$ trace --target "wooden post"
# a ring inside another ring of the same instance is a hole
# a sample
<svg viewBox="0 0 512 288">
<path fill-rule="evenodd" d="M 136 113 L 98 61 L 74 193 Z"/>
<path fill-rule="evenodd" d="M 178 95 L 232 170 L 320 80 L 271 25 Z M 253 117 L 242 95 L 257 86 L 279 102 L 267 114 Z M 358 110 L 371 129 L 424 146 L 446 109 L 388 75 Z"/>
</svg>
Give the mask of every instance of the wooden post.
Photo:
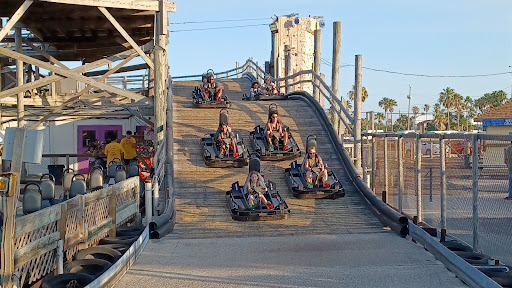
<svg viewBox="0 0 512 288">
<path fill-rule="evenodd" d="M 25 123 L 24 118 L 24 92 L 19 92 L 17 95 L 17 111 L 18 127 L 24 127 Z M 20 59 L 16 59 L 16 74 L 17 86 L 22 86 L 24 83 L 24 74 L 23 63 Z M 15 28 L 15 43 L 17 53 L 22 53 L 22 39 L 21 28 Z"/>
<path fill-rule="evenodd" d="M 256 62 L 256 66 L 255 73 L 257 77 L 257 80 L 260 84 L 262 81 L 262 77 L 260 72 L 258 68 L 259 68 L 259 66 L 258 62 Z"/>
<path fill-rule="evenodd" d="M 239 69 L 239 62 L 236 62 L 236 78 L 240 78 Z"/>
<path fill-rule="evenodd" d="M 402 205 L 404 188 L 405 184 L 404 181 L 403 160 L 403 140 L 402 136 L 399 136 L 398 139 L 398 159 L 397 157 L 398 163 L 399 188 L 398 199 L 398 210 L 401 214 L 402 212 L 403 207 Z"/>
<path fill-rule="evenodd" d="M 0 61 L 0 92 L 1 92 L 3 88 L 2 81 L 2 64 Z M 1 20 L 0 23 L 2 22 Z M 0 128 L 1 130 L 1 126 Z"/>
<path fill-rule="evenodd" d="M 479 241 L 478 208 L 478 167 L 479 163 L 478 154 L 478 134 L 473 134 L 471 139 L 473 148 L 472 155 L 472 183 L 473 199 L 472 203 L 473 213 L 473 251 L 479 251 Z"/>
<path fill-rule="evenodd" d="M 420 150 L 421 144 L 421 139 L 419 134 L 417 134 L 416 137 L 416 147 L 418 147 L 416 150 L 416 195 L 417 199 L 416 208 L 416 212 L 418 219 L 418 223 L 422 222 L 422 188 L 421 167 L 422 163 L 421 154 L 421 148 Z"/>
<path fill-rule="evenodd" d="M 155 71 L 152 69 L 148 69 L 148 97 L 154 97 L 155 93 L 154 82 L 155 75 Z M 150 58 L 154 60 L 154 51 L 150 54 Z"/>
<path fill-rule="evenodd" d="M 127 76 L 124 76 L 122 82 L 122 86 L 123 90 L 127 90 Z"/>
<path fill-rule="evenodd" d="M 288 77 L 290 74 L 291 76 L 291 52 L 290 45 L 285 45 L 285 77 Z M 290 82 L 290 78 L 285 81 L 285 93 L 287 93 L 291 92 L 291 87 L 289 87 Z"/>
<path fill-rule="evenodd" d="M 10 173 L 10 186 L 9 191 L 12 191 L 12 196 L 5 197 L 4 215 L 1 248 L 1 274 L 3 287 L 13 287 L 15 282 L 14 275 L 15 264 L 14 261 L 14 253 L 15 249 L 14 245 L 15 237 L 14 238 L 15 230 L 16 208 L 19 195 L 18 190 L 20 179 L 20 174 L 16 173 Z"/>
<path fill-rule="evenodd" d="M 229 79 L 229 71 L 227 71 L 226 74 L 226 79 Z"/>
<path fill-rule="evenodd" d="M 141 214 L 139 208 L 140 210 L 140 178 L 139 181 L 137 181 L 136 187 L 132 189 L 135 189 L 135 196 L 137 211 L 135 218 L 135 225 L 141 226 L 142 224 L 142 219 Z"/>
<path fill-rule="evenodd" d="M 314 32 L 314 70 L 319 76 L 321 72 L 321 34 L 321 30 L 317 28 Z M 321 97 L 323 98 L 319 90 L 321 90 L 315 86 L 313 86 L 313 96 L 320 104 L 323 108 Z M 319 81 L 316 79 L 314 79 L 314 83 L 319 86 Z"/>
<path fill-rule="evenodd" d="M 355 90 L 354 113 L 354 120 L 355 120 L 353 133 L 354 131 L 355 159 L 355 166 L 359 174 L 361 174 L 361 121 L 362 99 L 362 55 L 355 55 Z"/>
<path fill-rule="evenodd" d="M 116 200 L 117 190 L 116 185 L 112 185 L 111 188 L 111 194 L 109 198 L 109 216 L 111 217 L 112 221 L 112 227 L 110 231 L 109 232 L 109 237 L 116 237 L 116 219 L 117 207 Z"/>
<path fill-rule="evenodd" d="M 331 89 L 336 96 L 336 97 L 340 96 L 339 93 L 339 71 L 340 67 L 341 47 L 341 35 L 342 27 L 341 22 L 333 22 L 333 47 L 332 70 L 332 74 Z M 340 133 L 345 130 L 344 125 L 340 120 L 339 126 L 340 124 L 340 128 L 338 131 L 338 137 L 342 137 Z M 340 111 L 340 114 L 342 114 L 341 107 L 339 107 Z"/>
<path fill-rule="evenodd" d="M 64 202 L 60 204 L 61 210 L 61 217 L 58 221 L 57 227 L 60 234 L 60 239 L 64 241 L 64 245 L 65 247 L 66 235 L 66 231 L 67 211 L 67 204 Z"/>
</svg>

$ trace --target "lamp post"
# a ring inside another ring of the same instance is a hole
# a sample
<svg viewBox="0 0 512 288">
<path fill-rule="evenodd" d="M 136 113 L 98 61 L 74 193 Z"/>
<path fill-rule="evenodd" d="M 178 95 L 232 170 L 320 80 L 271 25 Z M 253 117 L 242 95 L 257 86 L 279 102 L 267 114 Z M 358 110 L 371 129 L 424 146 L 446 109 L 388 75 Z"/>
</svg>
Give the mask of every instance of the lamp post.
<svg viewBox="0 0 512 288">
<path fill-rule="evenodd" d="M 510 97 L 512 100 L 512 83 L 511 86 L 511 92 Z M 512 69 L 511 68 L 511 71 L 510 73 L 512 78 Z M 507 67 L 512 68 L 512 66 L 512 65 L 510 65 Z"/>
</svg>

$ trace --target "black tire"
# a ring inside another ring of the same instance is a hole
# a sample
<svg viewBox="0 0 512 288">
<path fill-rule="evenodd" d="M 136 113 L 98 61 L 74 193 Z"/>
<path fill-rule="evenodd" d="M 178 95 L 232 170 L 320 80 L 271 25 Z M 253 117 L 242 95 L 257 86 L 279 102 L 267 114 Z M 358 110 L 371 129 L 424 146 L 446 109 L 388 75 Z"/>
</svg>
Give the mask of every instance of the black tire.
<svg viewBox="0 0 512 288">
<path fill-rule="evenodd" d="M 79 251 L 75 256 L 75 260 L 90 259 L 99 259 L 107 261 L 113 264 L 116 261 L 123 255 L 118 251 L 114 249 L 101 246 L 92 247 L 82 250 Z"/>
<path fill-rule="evenodd" d="M 459 251 L 454 251 L 454 253 L 463 259 L 467 262 L 474 265 L 488 265 L 488 261 L 490 258 L 490 256 L 482 253 L 471 252 Z"/>
<path fill-rule="evenodd" d="M 82 260 L 77 260 L 70 262 L 64 264 L 64 273 L 80 273 L 89 275 L 95 278 L 99 277 L 102 274 L 109 269 L 113 265 L 109 261 L 98 259 L 80 259 Z"/>
<path fill-rule="evenodd" d="M 503 287 L 512 287 L 512 270 L 507 271 L 509 272 L 486 271 L 482 271 L 482 273 L 483 273 L 489 277 Z"/>
<path fill-rule="evenodd" d="M 116 236 L 140 236 L 143 231 L 146 228 L 143 226 L 132 226 L 128 227 L 116 228 Z"/>
<path fill-rule="evenodd" d="M 119 237 L 108 237 L 100 239 L 99 242 L 100 245 L 107 244 L 125 244 L 130 245 L 137 240 L 138 237 L 134 236 L 121 236 Z"/>
<path fill-rule="evenodd" d="M 456 251 L 473 252 L 473 249 L 469 246 L 465 244 L 461 243 L 457 241 L 446 241 L 440 243 L 450 250 L 455 252 Z"/>
<path fill-rule="evenodd" d="M 109 248 L 116 250 L 122 254 L 123 254 L 131 247 L 127 244 L 103 244 L 105 245 L 100 245 L 98 246 Z"/>
<path fill-rule="evenodd" d="M 94 281 L 94 277 L 86 274 L 76 273 L 66 273 L 64 274 L 56 275 L 56 276 L 43 280 L 41 286 L 43 288 L 60 288 L 73 287 L 77 288 L 86 286 L 93 281 Z"/>
</svg>

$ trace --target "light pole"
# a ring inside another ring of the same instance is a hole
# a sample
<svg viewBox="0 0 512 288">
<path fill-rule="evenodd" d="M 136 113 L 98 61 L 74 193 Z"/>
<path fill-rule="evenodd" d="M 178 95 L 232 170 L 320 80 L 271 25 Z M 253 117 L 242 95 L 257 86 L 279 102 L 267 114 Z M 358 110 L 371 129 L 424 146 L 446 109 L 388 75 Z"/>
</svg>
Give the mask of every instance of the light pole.
<svg viewBox="0 0 512 288">
<path fill-rule="evenodd" d="M 512 100 L 512 82 L 511 85 L 511 92 L 510 97 Z M 510 65 L 507 67 L 512 68 L 512 66 Z M 512 78 L 512 71 L 510 73 Z"/>
</svg>

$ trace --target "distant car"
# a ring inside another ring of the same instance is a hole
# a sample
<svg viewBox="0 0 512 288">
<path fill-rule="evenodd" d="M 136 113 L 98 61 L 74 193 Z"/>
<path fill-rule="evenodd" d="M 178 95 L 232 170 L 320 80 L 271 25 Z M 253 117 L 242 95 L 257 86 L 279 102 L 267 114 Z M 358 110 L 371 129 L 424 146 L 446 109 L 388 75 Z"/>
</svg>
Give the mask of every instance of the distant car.
<svg viewBox="0 0 512 288">
<path fill-rule="evenodd" d="M 434 143 L 422 142 L 421 153 L 424 155 L 430 155 L 431 153 L 434 155 L 439 155 L 440 153 L 440 146 L 438 143 Z"/>
</svg>

